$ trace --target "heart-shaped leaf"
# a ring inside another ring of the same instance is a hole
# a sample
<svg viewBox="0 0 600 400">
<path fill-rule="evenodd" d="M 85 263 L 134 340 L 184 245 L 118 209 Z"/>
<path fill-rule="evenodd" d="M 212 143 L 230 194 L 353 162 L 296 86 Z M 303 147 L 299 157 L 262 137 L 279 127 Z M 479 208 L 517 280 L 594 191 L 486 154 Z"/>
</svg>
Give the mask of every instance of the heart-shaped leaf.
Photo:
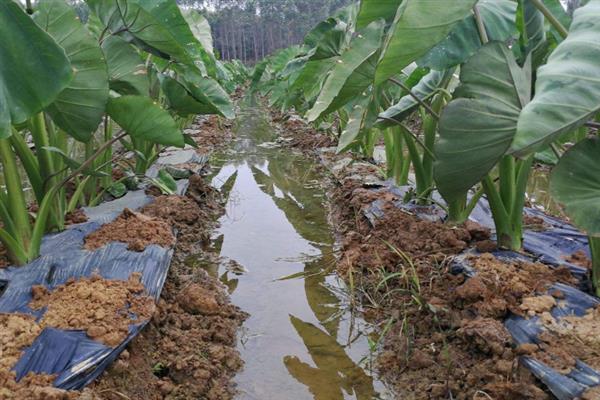
<svg viewBox="0 0 600 400">
<path fill-rule="evenodd" d="M 129 95 L 116 98 L 111 98 L 108 104 L 108 112 L 112 119 L 131 136 L 140 139 L 168 146 L 185 147 L 183 135 L 176 123 L 168 112 L 163 109 L 149 98 L 144 96 L 137 96 Z"/>
<path fill-rule="evenodd" d="M 511 50 L 501 42 L 492 42 L 482 47 L 461 69 L 460 79 L 461 83 L 455 92 L 455 99 L 446 106 L 441 116 L 439 124 L 440 137 L 435 146 L 436 161 L 434 167 L 435 179 L 439 190 L 446 200 L 460 199 L 473 185 L 482 180 L 506 153 L 515 134 L 519 113 L 530 97 L 530 84 L 527 71 L 518 66 Z"/>
<path fill-rule="evenodd" d="M 591 0 L 587 5 L 576 10 L 568 37 L 551 54 L 546 65 L 539 68 L 537 74 L 535 97 L 523 110 L 519 119 L 517 133 L 510 149 L 519 156 L 541 149 L 559 138 L 562 134 L 570 132 L 581 126 L 600 110 L 600 39 L 600 0 Z"/>
<path fill-rule="evenodd" d="M 565 153 L 551 174 L 550 187 L 552 196 L 564 206 L 567 213 L 575 225 L 593 235 L 600 235 L 600 229 L 600 138 L 594 137 L 580 142 Z"/>
<path fill-rule="evenodd" d="M 72 79 L 72 72 L 70 63 L 64 51 L 51 36 L 45 32 L 23 11 L 19 5 L 11 0 L 0 0 L 0 68 L 0 138 L 5 138 L 11 135 L 11 125 L 22 123 L 52 103 L 61 92 L 65 89 Z"/>
<path fill-rule="evenodd" d="M 109 71 L 110 87 L 113 90 L 123 95 L 130 94 L 148 95 L 149 91 L 149 83 L 147 69 L 141 57 L 135 48 L 118 36 L 110 36 L 102 44 L 102 48 L 106 56 Z"/>
<path fill-rule="evenodd" d="M 328 77 L 314 106 L 307 114 L 307 119 L 312 122 L 322 115 L 332 111 L 345 104 L 349 98 L 360 93 L 371 84 L 376 60 L 372 59 L 379 49 L 383 32 L 384 24 L 383 19 L 370 24 L 361 34 L 353 39 L 348 49 L 335 64 Z M 362 69 L 373 71 L 368 74 L 365 80 Z M 362 70 L 357 72 L 358 68 Z"/>
<path fill-rule="evenodd" d="M 54 122 L 66 132 L 78 140 L 87 142 L 98 127 L 105 112 L 108 99 L 109 90 L 107 66 L 104 55 L 97 41 L 80 21 L 73 8 L 61 0 L 41 0 L 37 5 L 37 10 L 33 17 L 35 22 L 54 38 L 57 43 L 64 49 L 71 63 L 74 73 L 73 78 L 69 85 L 47 109 Z"/>
<path fill-rule="evenodd" d="M 377 85 L 396 74 L 410 64 L 424 55 L 433 47 L 446 38 L 450 31 L 470 13 L 477 0 L 430 0 L 426 1 L 418 0 L 405 0 L 398 9 L 395 19 L 389 31 L 377 70 L 375 81 Z"/>
<path fill-rule="evenodd" d="M 447 37 L 433 48 L 423 57 L 416 62 L 422 66 L 437 70 L 445 70 L 462 63 L 474 54 L 480 48 L 482 44 L 473 14 L 469 15 L 454 27 Z M 477 5 L 487 33 L 489 40 L 494 41 L 505 41 L 516 35 L 517 31 L 515 23 L 517 4 L 511 0 L 480 0 Z"/>
</svg>

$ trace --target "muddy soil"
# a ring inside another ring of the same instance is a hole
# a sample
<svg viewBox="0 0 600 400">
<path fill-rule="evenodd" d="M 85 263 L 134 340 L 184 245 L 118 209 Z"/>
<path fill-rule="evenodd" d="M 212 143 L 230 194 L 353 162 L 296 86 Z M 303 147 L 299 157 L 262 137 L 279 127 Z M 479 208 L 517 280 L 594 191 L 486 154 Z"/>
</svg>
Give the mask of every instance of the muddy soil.
<svg viewBox="0 0 600 400">
<path fill-rule="evenodd" d="M 184 130 L 184 132 L 192 136 L 198 147 L 197 151 L 201 154 L 206 154 L 211 153 L 226 146 L 233 137 L 232 129 L 233 125 L 233 121 L 228 121 L 216 116 L 215 115 L 198 117 L 189 128 Z"/>
<path fill-rule="evenodd" d="M 331 216 L 342 244 L 337 271 L 356 287 L 356 296 L 367 318 L 380 324 L 385 333 L 378 361 L 379 373 L 396 388 L 397 399 L 549 399 L 553 397 L 531 373 L 519 365 L 518 357 L 526 354 L 568 372 L 577 357 L 598 369 L 600 360 L 598 342 L 590 332 L 600 328 L 600 310 L 595 310 L 582 318 L 570 317 L 558 323 L 550 316 L 549 310 L 561 301 L 561 292 L 546 294 L 547 288 L 557 282 L 573 285 L 577 283 L 566 268 L 551 269 L 543 264 L 519 262 L 505 263 L 488 254 L 468 260 L 478 274 L 472 279 L 451 273 L 451 259 L 468 247 L 477 247 L 481 252 L 496 250 L 488 229 L 473 223 L 452 227 L 420 219 L 409 212 L 397 209 L 392 203 L 401 200 L 388 192 L 377 193 L 362 186 L 369 176 L 381 179 L 376 166 L 355 160 L 355 167 L 332 171 L 339 184 L 331 189 L 333 207 Z M 542 316 L 546 330 L 540 345 L 515 347 L 510 335 L 501 322 L 510 312 L 525 317 Z M 383 202 L 384 217 L 371 224 L 362 213 L 375 199 Z M 310 150 L 311 141 L 288 142 L 303 151 Z M 544 227 L 537 218 L 525 218 L 525 224 L 531 228 Z M 575 253 L 571 258 L 586 266 L 589 260 Z M 296 131 L 310 132 L 310 128 L 300 126 Z M 599 398 L 591 390 L 585 398 Z M 339 160 L 348 155 L 334 157 Z"/>
<path fill-rule="evenodd" d="M 154 300 L 145 294 L 145 289 L 140 280 L 140 274 L 132 274 L 128 281 L 120 281 L 106 280 L 97 275 L 76 281 L 73 279 L 50 292 L 45 286 L 32 286 L 33 299 L 29 306 L 34 310 L 47 308 L 39 324 L 41 328 L 50 327 L 68 330 L 84 330 L 89 337 L 110 347 L 115 347 L 127 338 L 129 325 L 146 321 L 151 317 L 155 309 Z M 136 316 L 132 319 L 131 314 Z"/>
<path fill-rule="evenodd" d="M 228 301 L 226 288 L 201 269 L 188 266 L 184 261 L 191 255 L 201 254 L 218 264 L 217 256 L 203 250 L 210 240 L 210 234 L 223 210 L 218 193 L 208 186 L 202 177 L 195 175 L 190 178 L 190 188 L 187 196 L 161 196 L 139 213 L 127 210 L 115 221 L 86 238 L 86 248 L 95 249 L 115 240 L 127 243 L 131 251 L 142 251 L 148 245 L 173 246 L 174 240 L 173 231 L 179 233 L 173 261 L 159 305 L 145 296 L 138 275 L 125 282 L 109 281 L 96 277 L 69 282 L 51 292 L 41 286 L 33 288 L 32 308 L 49 307 L 39 324 L 28 316 L 0 315 L 0 326 L 8 328 L 0 330 L 0 398 L 15 399 L 80 399 L 84 400 L 189 398 L 228 399 L 234 395 L 229 379 L 243 365 L 235 348 L 237 330 L 246 316 Z M 133 310 L 139 320 L 151 318 L 151 322 L 92 387 L 80 392 L 66 392 L 52 387 L 54 376 L 30 375 L 17 383 L 10 369 L 45 326 L 85 330 L 89 336 L 110 346 L 120 343 L 126 334 L 130 316 L 121 312 L 126 306 Z M 191 132 L 203 146 L 198 153 L 209 152 L 225 144 L 232 134 L 227 127 L 231 124 L 198 118 L 195 127 L 203 126 L 202 130 Z M 84 222 L 80 214 L 72 216 L 73 223 Z"/>
<path fill-rule="evenodd" d="M 192 398 L 215 399 L 231 399 L 235 390 L 230 386 L 230 378 L 243 366 L 235 347 L 237 330 L 246 316 L 237 308 L 230 304 L 225 288 L 202 269 L 188 265 L 185 261 L 190 255 L 203 253 L 217 218 L 222 212 L 217 192 L 207 186 L 202 178 L 197 176 L 192 178 L 188 196 L 160 196 L 155 202 L 142 210 L 143 214 L 166 221 L 178 230 L 178 239 L 173 260 L 158 308 L 147 328 L 140 333 L 121 357 L 93 386 L 94 393 L 100 394 L 106 399 L 121 399 L 125 396 L 130 399 L 185 399 Z"/>
<path fill-rule="evenodd" d="M 475 269 L 481 272 L 476 278 L 467 280 L 465 276 L 451 274 L 450 259 L 468 247 L 489 241 L 489 230 L 473 223 L 452 227 L 420 219 L 408 212 L 395 208 L 392 203 L 398 199 L 388 193 L 378 193 L 362 188 L 358 180 L 342 178 L 343 185 L 335 189 L 333 195 L 337 208 L 333 215 L 343 241 L 338 271 L 348 279 L 352 279 L 364 294 L 361 300 L 367 316 L 383 325 L 391 324 L 384 340 L 378 363 L 380 373 L 395 387 L 399 399 L 485 399 L 544 399 L 549 397 L 531 374 L 519 366 L 510 335 L 501 322 L 509 311 L 526 313 L 527 309 L 520 308 L 523 298 L 540 292 L 553 282 L 573 282 L 567 270 L 553 271 L 540 264 L 507 265 L 486 254 L 473 261 Z M 363 217 L 362 210 L 375 200 L 383 200 L 385 216 L 372 225 Z"/>
<path fill-rule="evenodd" d="M 337 145 L 336 139 L 322 132 L 318 132 L 307 124 L 297 116 L 290 116 L 275 110 L 270 110 L 271 118 L 277 131 L 284 140 L 283 145 L 300 150 L 307 153 L 323 147 L 331 147 Z"/>
<path fill-rule="evenodd" d="M 168 222 L 132 211 L 126 208 L 114 221 L 104 225 L 98 230 L 93 232 L 85 238 L 84 248 L 88 250 L 96 250 L 112 242 L 120 242 L 128 244 L 128 250 L 142 252 L 148 246 L 153 244 L 168 248 L 173 246 L 175 242 L 175 237 L 172 232 L 172 228 Z"/>
</svg>

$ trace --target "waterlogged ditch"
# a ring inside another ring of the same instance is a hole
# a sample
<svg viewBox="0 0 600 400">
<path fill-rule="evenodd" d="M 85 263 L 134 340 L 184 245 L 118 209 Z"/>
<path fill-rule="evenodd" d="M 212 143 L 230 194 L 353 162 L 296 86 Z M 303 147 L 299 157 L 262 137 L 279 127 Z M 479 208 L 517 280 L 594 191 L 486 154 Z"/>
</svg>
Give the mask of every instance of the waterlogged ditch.
<svg viewBox="0 0 600 400">
<path fill-rule="evenodd" d="M 382 384 L 373 377 L 370 369 L 371 347 L 376 339 L 370 326 L 353 312 L 347 296 L 348 290 L 335 276 L 334 237 L 327 221 L 326 194 L 322 184 L 325 177 L 316 162 L 300 154 L 279 147 L 273 142 L 275 134 L 265 116 L 265 111 L 253 105 L 245 105 L 240 113 L 236 139 L 229 150 L 215 155 L 212 183 L 228 197 L 225 215 L 220 219 L 220 227 L 213 235 L 212 246 L 219 251 L 223 261 L 219 270 L 212 268 L 211 273 L 219 278 L 229 289 L 232 302 L 250 314 L 240 334 L 238 348 L 246 365 L 236 378 L 239 399 L 317 399 L 322 400 L 391 398 Z"/>
</svg>

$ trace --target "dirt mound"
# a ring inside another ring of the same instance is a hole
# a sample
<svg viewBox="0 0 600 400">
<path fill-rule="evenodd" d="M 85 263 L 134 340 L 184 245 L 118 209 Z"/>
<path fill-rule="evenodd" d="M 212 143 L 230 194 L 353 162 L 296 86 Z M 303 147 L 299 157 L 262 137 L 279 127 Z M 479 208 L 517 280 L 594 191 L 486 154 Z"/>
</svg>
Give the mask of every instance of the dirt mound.
<svg viewBox="0 0 600 400">
<path fill-rule="evenodd" d="M 162 196 L 142 210 L 144 214 L 161 219 L 173 225 L 178 230 L 178 238 L 173 259 L 157 311 L 148 326 L 134 340 L 122 357 L 94 384 L 93 391 L 106 399 L 120 400 L 126 397 L 133 400 L 156 400 L 166 398 L 182 399 L 197 398 L 212 400 L 225 400 L 233 398 L 235 391 L 231 384 L 231 377 L 243 366 L 239 354 L 235 348 L 237 331 L 246 315 L 230 303 L 225 287 L 201 269 L 186 260 L 199 255 L 218 264 L 218 254 L 213 254 L 206 248 L 217 219 L 223 211 L 216 191 L 209 187 L 201 177 L 192 175 L 188 196 Z"/>
<path fill-rule="evenodd" d="M 232 126 L 233 126 L 232 122 L 215 115 L 211 115 L 198 117 L 190 127 L 183 132 L 191 136 L 196 143 L 198 147 L 197 151 L 202 154 L 207 154 L 220 148 L 229 143 L 233 136 Z"/>
<path fill-rule="evenodd" d="M 385 327 L 391 318 L 393 322 L 384 339 L 378 363 L 378 370 L 385 380 L 393 384 L 399 398 L 406 399 L 544 399 L 550 398 L 531 374 L 517 363 L 519 354 L 514 348 L 511 337 L 503 325 L 503 319 L 510 310 L 524 315 L 547 308 L 550 302 L 547 298 L 530 299 L 544 294 L 549 284 L 556 282 L 572 283 L 573 279 L 565 269 L 552 270 L 542 264 L 504 263 L 487 254 L 469 261 L 477 271 L 476 277 L 469 279 L 462 275 L 452 275 L 451 259 L 468 247 L 489 242 L 490 231 L 472 222 L 456 227 L 420 219 L 411 213 L 397 208 L 393 203 L 402 200 L 389 192 L 369 190 L 362 187 L 362 180 L 340 175 L 341 186 L 333 192 L 334 209 L 333 218 L 342 242 L 338 270 L 344 276 L 353 280 L 357 293 L 365 293 L 362 303 L 369 318 Z M 373 222 L 364 218 L 364 212 L 376 199 L 382 205 L 383 215 Z"/>
<path fill-rule="evenodd" d="M 336 139 L 328 135 L 318 131 L 296 116 L 287 115 L 275 110 L 271 110 L 272 121 L 276 123 L 276 127 L 280 134 L 285 140 L 284 142 L 285 146 L 292 147 L 307 153 L 311 152 L 315 152 L 324 147 L 332 147 L 337 145 Z"/>
<path fill-rule="evenodd" d="M 96 250 L 111 242 L 122 242 L 128 244 L 128 250 L 142 252 L 148 245 L 155 244 L 164 247 L 170 247 L 174 245 L 175 239 L 169 224 L 164 221 L 125 209 L 117 219 L 110 223 L 104 225 L 98 230 L 92 233 L 86 237 L 84 247 L 88 250 Z"/>
<path fill-rule="evenodd" d="M 29 306 L 35 310 L 46 307 L 47 309 L 40 322 L 40 327 L 51 327 L 63 329 L 84 330 L 90 338 L 101 342 L 111 347 L 115 347 L 127 337 L 129 325 L 150 319 L 155 307 L 153 299 L 143 295 L 145 289 L 141 282 L 139 274 L 133 274 L 128 281 L 121 281 L 105 280 L 98 276 L 94 276 L 76 281 L 73 279 L 49 292 L 44 286 L 36 286 L 32 288 L 32 301 Z M 133 320 L 131 314 L 137 316 Z"/>
<path fill-rule="evenodd" d="M 490 254 L 484 254 L 478 257 L 472 257 L 469 262 L 478 274 L 455 289 L 453 300 L 464 310 L 463 314 L 476 315 L 495 318 L 504 318 L 509 311 L 515 314 L 523 316 L 541 311 L 546 311 L 557 302 L 552 296 L 543 295 L 553 283 L 559 282 L 574 285 L 576 281 L 567 268 L 552 269 L 540 263 L 530 263 L 516 260 L 510 263 L 500 261 Z M 557 292 L 555 296 L 561 296 Z"/>
</svg>

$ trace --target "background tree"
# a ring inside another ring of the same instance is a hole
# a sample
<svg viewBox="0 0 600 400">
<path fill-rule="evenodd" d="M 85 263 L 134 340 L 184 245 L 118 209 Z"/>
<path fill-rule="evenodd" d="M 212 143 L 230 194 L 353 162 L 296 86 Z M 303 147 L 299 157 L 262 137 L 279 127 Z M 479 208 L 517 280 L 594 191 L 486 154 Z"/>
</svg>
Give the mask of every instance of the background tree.
<svg viewBox="0 0 600 400">
<path fill-rule="evenodd" d="M 208 20 L 212 28 L 216 50 L 223 60 L 239 59 L 245 63 L 252 64 L 279 49 L 301 43 L 303 38 L 312 27 L 340 8 L 351 3 L 351 0 L 243 0 L 179 0 L 179 4 L 184 7 L 199 10 Z"/>
</svg>

